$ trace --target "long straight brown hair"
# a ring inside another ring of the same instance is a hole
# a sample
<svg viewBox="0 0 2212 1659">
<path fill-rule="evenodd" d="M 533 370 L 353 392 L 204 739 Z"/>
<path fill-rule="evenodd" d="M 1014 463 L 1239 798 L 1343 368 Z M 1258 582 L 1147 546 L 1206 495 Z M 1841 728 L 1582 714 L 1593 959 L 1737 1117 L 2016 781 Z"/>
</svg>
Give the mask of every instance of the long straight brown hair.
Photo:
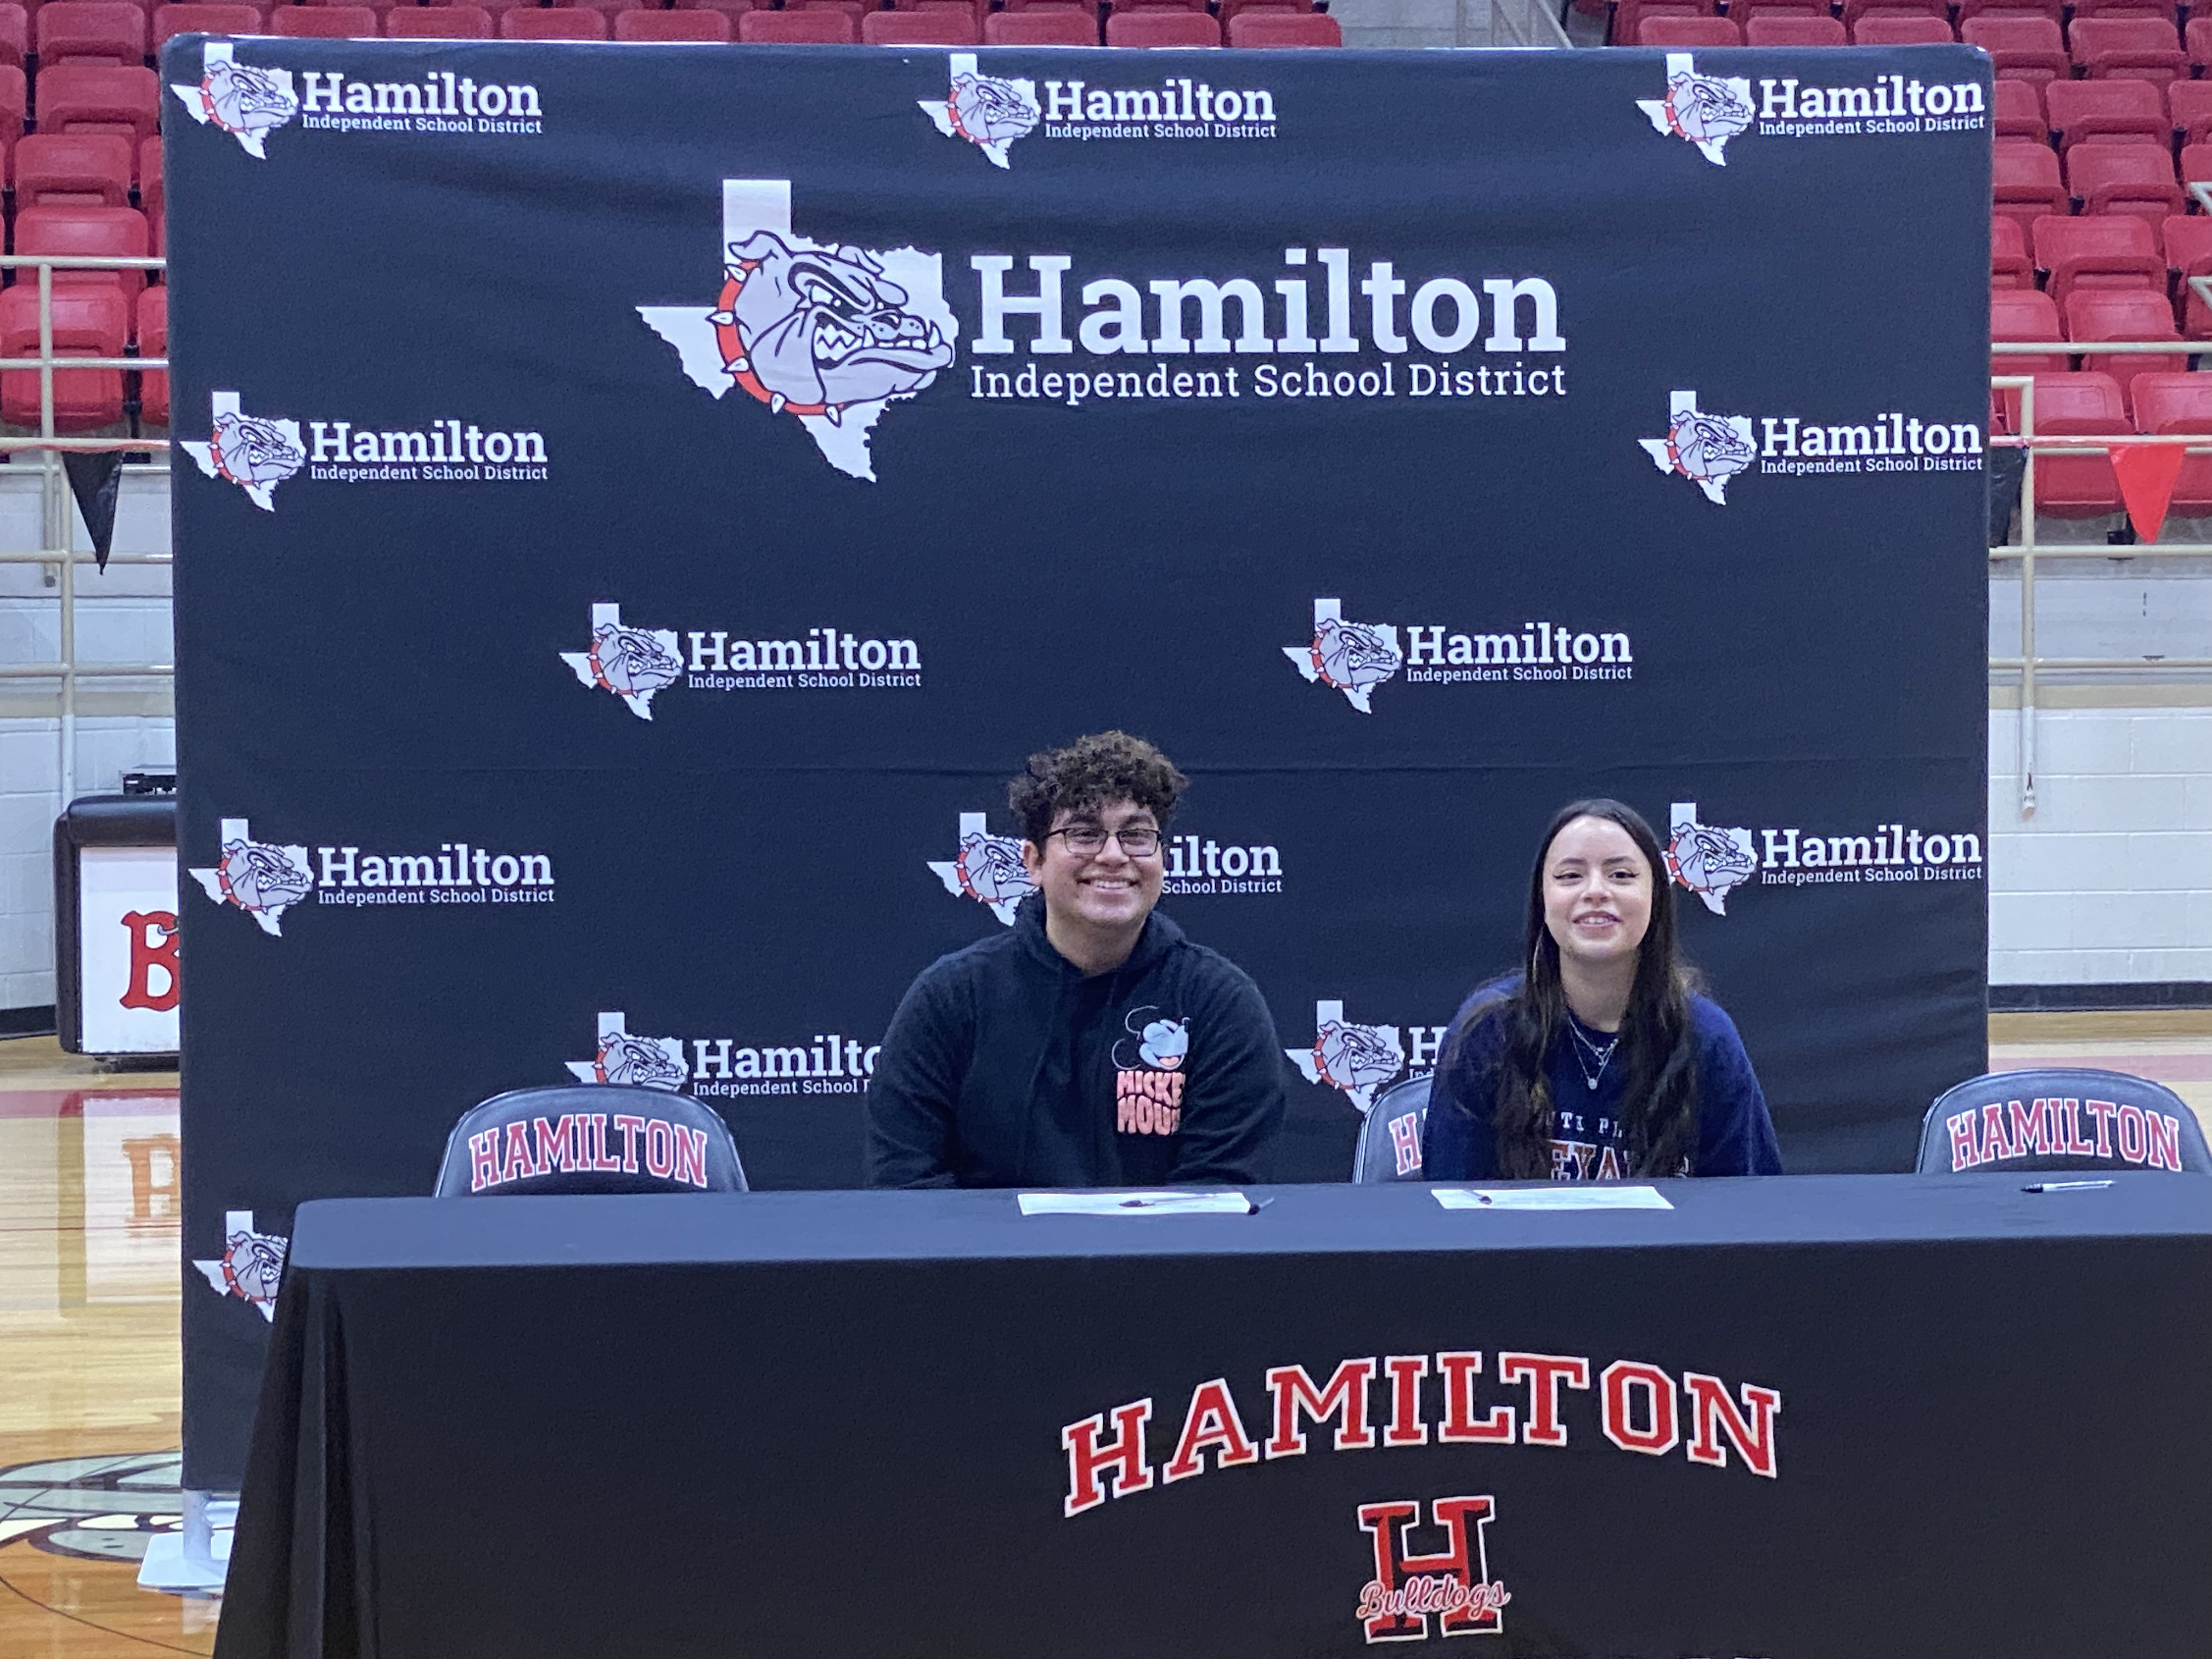
<svg viewBox="0 0 2212 1659">
<path fill-rule="evenodd" d="M 1615 823 L 1628 834 L 1648 866 L 1651 887 L 1650 918 L 1619 1039 L 1618 1060 L 1624 1066 L 1623 1115 L 1629 1173 L 1650 1176 L 1690 1173 L 1698 1153 L 1695 1046 L 1688 1001 L 1700 981 L 1680 952 L 1672 885 L 1660 842 L 1648 822 L 1632 807 L 1607 798 L 1570 802 L 1555 815 L 1540 843 L 1529 878 L 1519 988 L 1471 1006 L 1448 1033 L 1439 1069 L 1447 1068 L 1475 1026 L 1495 1021 L 1502 1038 L 1490 1077 L 1498 1168 L 1507 1179 L 1550 1177 L 1553 1102 L 1544 1060 L 1569 1021 L 1557 944 L 1545 922 L 1544 882 L 1550 849 L 1563 830 L 1577 818 L 1595 817 Z"/>
</svg>

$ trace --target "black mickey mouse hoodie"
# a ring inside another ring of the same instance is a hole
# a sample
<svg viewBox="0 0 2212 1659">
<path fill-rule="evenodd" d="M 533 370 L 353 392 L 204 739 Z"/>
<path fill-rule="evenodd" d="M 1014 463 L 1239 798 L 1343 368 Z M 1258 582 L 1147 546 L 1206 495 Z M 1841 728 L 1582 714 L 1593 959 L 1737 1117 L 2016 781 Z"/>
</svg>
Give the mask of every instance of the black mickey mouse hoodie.
<svg viewBox="0 0 2212 1659">
<path fill-rule="evenodd" d="M 939 959 L 915 980 L 894 1016 L 867 1091 L 867 1184 L 876 1187 L 1116 1187 L 1258 1182 L 1283 1115 L 1285 1061 L 1267 1006 L 1252 979 L 1221 955 L 1190 941 L 1175 922 L 1154 910 L 1129 957 L 1116 969 L 1086 977 L 1048 941 L 1040 894 L 1023 902 L 1012 927 Z"/>
</svg>

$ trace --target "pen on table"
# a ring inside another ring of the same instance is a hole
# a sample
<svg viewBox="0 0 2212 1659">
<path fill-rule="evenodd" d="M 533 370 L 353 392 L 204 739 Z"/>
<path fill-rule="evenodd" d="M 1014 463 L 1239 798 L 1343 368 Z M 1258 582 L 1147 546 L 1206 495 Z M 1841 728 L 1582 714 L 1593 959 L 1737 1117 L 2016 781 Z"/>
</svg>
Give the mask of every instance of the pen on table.
<svg viewBox="0 0 2212 1659">
<path fill-rule="evenodd" d="M 2033 1183 L 2024 1187 L 2022 1190 L 2033 1194 L 2039 1194 L 2064 1191 L 2106 1188 L 2115 1184 L 2109 1179 Z"/>
</svg>

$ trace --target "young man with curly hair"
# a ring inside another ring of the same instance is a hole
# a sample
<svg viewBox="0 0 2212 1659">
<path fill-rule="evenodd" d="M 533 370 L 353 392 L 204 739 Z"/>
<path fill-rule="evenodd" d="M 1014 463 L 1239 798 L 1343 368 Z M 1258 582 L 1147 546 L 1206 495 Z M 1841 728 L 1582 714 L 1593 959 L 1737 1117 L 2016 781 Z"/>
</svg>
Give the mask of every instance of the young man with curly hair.
<svg viewBox="0 0 2212 1659">
<path fill-rule="evenodd" d="M 1108 1187 L 1255 1182 L 1282 1115 L 1284 1060 L 1267 1006 L 1249 976 L 1155 911 L 1164 878 L 1163 835 L 1188 781 L 1157 747 L 1115 731 L 1032 756 L 1008 793 L 1023 830 L 1024 867 L 1038 890 L 1021 903 L 1013 927 L 940 959 L 915 979 L 892 1019 L 867 1095 L 867 1180 L 882 1187 Z"/>
</svg>

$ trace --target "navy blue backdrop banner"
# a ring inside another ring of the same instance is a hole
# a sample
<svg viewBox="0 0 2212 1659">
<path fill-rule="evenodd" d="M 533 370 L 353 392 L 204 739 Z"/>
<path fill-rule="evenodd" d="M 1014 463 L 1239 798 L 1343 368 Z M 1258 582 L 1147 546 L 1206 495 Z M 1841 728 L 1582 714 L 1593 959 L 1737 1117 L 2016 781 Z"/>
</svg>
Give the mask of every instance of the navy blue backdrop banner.
<svg viewBox="0 0 2212 1659">
<path fill-rule="evenodd" d="M 1109 726 L 1158 740 L 1194 779 L 1169 847 L 1167 911 L 1255 975 L 1275 1015 L 1292 1103 L 1275 1175 L 1340 1180 L 1373 1093 L 1427 1066 L 1463 994 L 1515 961 L 1534 839 L 1565 799 L 1615 794 L 1662 828 L 1692 953 L 1745 1035 L 1794 1171 L 1906 1168 L 1925 1103 L 1984 1064 L 1987 59 L 1967 50 L 1571 53 L 1106 52 L 185 40 L 165 57 L 175 369 L 180 830 L 194 988 L 185 1006 L 186 1480 L 234 1485 L 290 1212 L 312 1196 L 427 1193 L 453 1121 L 495 1091 L 599 1077 L 690 1091 L 726 1116 L 758 1187 L 855 1184 L 866 1079 L 901 991 L 935 957 L 1006 925 L 1025 888 L 1003 785 L 1029 751 Z"/>
</svg>

